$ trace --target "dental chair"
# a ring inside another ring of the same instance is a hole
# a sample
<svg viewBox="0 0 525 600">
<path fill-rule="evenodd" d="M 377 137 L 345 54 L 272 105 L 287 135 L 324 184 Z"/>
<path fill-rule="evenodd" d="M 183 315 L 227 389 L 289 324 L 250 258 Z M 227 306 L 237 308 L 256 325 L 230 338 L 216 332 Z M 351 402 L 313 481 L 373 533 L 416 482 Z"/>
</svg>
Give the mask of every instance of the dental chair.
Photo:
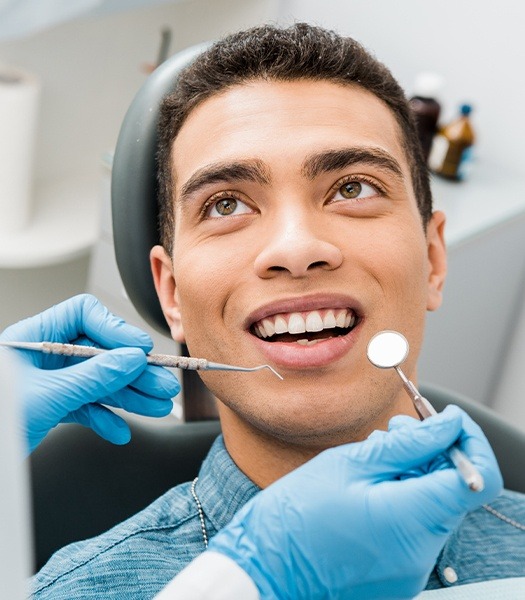
<svg viewBox="0 0 525 600">
<path fill-rule="evenodd" d="M 161 422 L 131 421 L 132 441 L 126 446 L 117 447 L 99 438 L 92 432 L 77 425 L 62 425 L 52 431 L 31 457 L 34 525 L 37 569 L 42 567 L 54 551 L 71 542 L 97 535 L 139 511 L 171 487 L 195 477 L 202 461 L 220 429 L 213 398 L 194 371 L 184 371 L 182 376 L 185 423 L 167 419 Z M 156 185 L 156 132 L 157 112 L 160 101 L 171 89 L 178 72 L 205 46 L 198 46 L 175 55 L 158 68 L 148 79 L 134 100 L 125 118 L 115 152 L 112 180 L 112 208 L 114 239 L 117 264 L 128 295 L 138 312 L 154 329 L 169 334 L 154 287 L 149 264 L 149 250 L 158 243 Z M 462 396 L 436 386 L 421 385 L 422 391 L 439 412 L 449 403 L 460 405 L 480 424 L 491 443 L 499 460 L 507 488 L 525 493 L 525 470 L 522 463 L 525 452 L 525 434 L 489 409 Z"/>
</svg>

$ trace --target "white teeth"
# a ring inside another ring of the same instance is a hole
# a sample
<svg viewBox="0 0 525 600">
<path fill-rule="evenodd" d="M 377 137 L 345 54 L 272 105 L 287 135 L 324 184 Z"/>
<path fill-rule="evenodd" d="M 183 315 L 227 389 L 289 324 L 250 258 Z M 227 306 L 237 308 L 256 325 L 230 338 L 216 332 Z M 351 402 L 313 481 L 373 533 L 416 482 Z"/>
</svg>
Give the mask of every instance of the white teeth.
<svg viewBox="0 0 525 600">
<path fill-rule="evenodd" d="M 320 340 L 316 340 L 318 339 L 313 340 L 301 339 L 296 341 L 296 343 L 297 343 L 304 346 L 312 346 L 317 344 L 318 342 L 322 341 L 326 341 L 326 339 L 331 339 L 331 337 Z"/>
<path fill-rule="evenodd" d="M 275 332 L 275 328 L 272 322 L 268 319 L 264 319 L 261 324 L 261 328 L 264 328 L 267 337 L 271 337 Z"/>
<path fill-rule="evenodd" d="M 290 316 L 288 326 L 288 332 L 292 334 L 298 334 L 306 332 L 306 326 L 305 321 L 302 316 L 298 313 L 292 313 Z"/>
<path fill-rule="evenodd" d="M 266 338 L 267 336 L 266 332 L 263 326 L 257 324 L 255 327 L 256 333 L 260 336 L 258 337 Z"/>
<path fill-rule="evenodd" d="M 330 310 L 325 315 L 323 319 L 323 328 L 326 329 L 335 328 L 337 325 L 335 317 L 334 312 Z"/>
<path fill-rule="evenodd" d="M 324 327 L 323 320 L 320 315 L 317 311 L 313 311 L 307 315 L 305 323 L 306 331 L 311 332 L 315 332 L 322 331 Z"/>
<path fill-rule="evenodd" d="M 286 321 L 283 317 L 279 316 L 277 316 L 275 320 L 274 326 L 275 328 L 275 333 L 280 334 L 288 332 L 288 325 Z"/>
<path fill-rule="evenodd" d="M 274 317 L 268 317 L 259 322 L 254 325 L 254 331 L 259 337 L 264 339 L 269 338 L 277 334 L 283 334 L 288 333 L 296 335 L 308 332 L 319 332 L 326 329 L 343 328 L 353 327 L 356 321 L 356 317 L 352 310 L 346 309 L 329 309 L 322 315 L 323 311 L 314 310 L 309 312 L 304 316 L 305 313 L 292 313 L 288 316 L 281 314 Z M 316 343 L 316 340 L 308 340 L 304 338 L 296 341 L 301 344 L 305 345 L 311 342 Z"/>
<path fill-rule="evenodd" d="M 336 326 L 340 328 L 344 328 L 347 314 L 348 314 L 346 310 L 342 310 L 337 314 L 336 321 Z"/>
</svg>

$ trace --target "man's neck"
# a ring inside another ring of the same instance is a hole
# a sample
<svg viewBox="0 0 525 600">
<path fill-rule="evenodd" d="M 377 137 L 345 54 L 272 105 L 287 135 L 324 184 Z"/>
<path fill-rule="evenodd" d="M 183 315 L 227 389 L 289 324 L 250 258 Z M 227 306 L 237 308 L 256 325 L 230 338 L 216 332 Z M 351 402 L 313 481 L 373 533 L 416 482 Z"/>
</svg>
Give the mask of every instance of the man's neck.
<svg viewBox="0 0 525 600">
<path fill-rule="evenodd" d="M 318 452 L 305 448 L 285 444 L 279 440 L 268 436 L 258 431 L 254 431 L 249 427 L 235 419 L 233 421 L 224 415 L 221 410 L 221 420 L 223 424 L 223 434 L 226 448 L 239 469 L 253 481 L 259 488 L 264 488 L 314 457 Z"/>
<path fill-rule="evenodd" d="M 274 436 L 265 433 L 242 420 L 231 410 L 220 403 L 219 409 L 225 445 L 231 457 L 242 472 L 261 488 L 264 488 L 300 466 L 327 448 L 350 442 L 363 440 L 375 429 L 386 429 L 389 418 L 394 415 L 388 415 L 380 422 L 369 424 L 366 429 L 348 434 L 341 432 L 329 437 L 325 440 L 317 439 L 315 443 L 297 443 L 282 440 Z"/>
</svg>

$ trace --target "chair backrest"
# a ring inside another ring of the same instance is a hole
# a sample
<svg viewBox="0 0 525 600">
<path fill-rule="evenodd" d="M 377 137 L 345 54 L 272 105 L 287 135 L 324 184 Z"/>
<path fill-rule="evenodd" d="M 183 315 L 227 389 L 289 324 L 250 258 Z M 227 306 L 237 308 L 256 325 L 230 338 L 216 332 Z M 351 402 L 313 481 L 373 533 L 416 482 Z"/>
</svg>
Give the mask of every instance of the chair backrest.
<svg viewBox="0 0 525 600">
<path fill-rule="evenodd" d="M 216 421 L 178 424 L 169 419 L 158 423 L 130 423 L 132 438 L 128 445 L 114 446 L 100 438 L 90 430 L 78 425 L 61 425 L 52 431 L 30 457 L 36 570 L 40 569 L 55 551 L 69 543 L 98 535 L 141 510 L 173 486 L 193 479 L 198 473 L 201 464 L 213 441 L 220 432 L 220 423 Z"/>
<path fill-rule="evenodd" d="M 500 466 L 506 488 L 525 493 L 525 432 L 510 423 L 491 409 L 460 394 L 436 385 L 421 384 L 421 393 L 431 402 L 439 413 L 447 404 L 456 404 L 462 408 L 480 425 L 492 446 Z"/>
<path fill-rule="evenodd" d="M 149 262 L 149 254 L 152 247 L 159 243 L 157 193 L 157 127 L 161 102 L 173 89 L 179 72 L 206 48 L 208 44 L 201 44 L 175 54 L 159 66 L 147 79 L 134 98 L 123 120 L 114 154 L 111 183 L 112 220 L 116 262 L 127 293 L 138 313 L 153 327 L 163 333 L 170 334 L 163 314 L 155 290 Z"/>
</svg>

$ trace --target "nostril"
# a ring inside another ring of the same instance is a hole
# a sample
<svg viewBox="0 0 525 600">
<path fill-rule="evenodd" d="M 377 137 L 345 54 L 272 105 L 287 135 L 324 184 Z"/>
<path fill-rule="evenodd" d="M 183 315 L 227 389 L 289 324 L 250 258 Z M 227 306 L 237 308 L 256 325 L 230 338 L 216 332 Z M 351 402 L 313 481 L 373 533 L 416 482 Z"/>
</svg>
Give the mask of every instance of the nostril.
<svg viewBox="0 0 525 600">
<path fill-rule="evenodd" d="M 309 266 L 309 268 L 323 267 L 327 266 L 327 262 L 325 261 L 318 261 L 311 263 Z"/>
</svg>

